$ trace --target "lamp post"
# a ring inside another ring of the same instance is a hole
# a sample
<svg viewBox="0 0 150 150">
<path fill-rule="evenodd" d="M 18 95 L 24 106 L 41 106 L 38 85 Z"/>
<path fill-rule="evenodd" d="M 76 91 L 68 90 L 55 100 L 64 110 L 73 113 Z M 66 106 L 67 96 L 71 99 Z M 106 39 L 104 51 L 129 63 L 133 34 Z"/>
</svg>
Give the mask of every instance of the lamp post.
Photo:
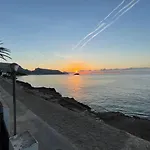
<svg viewBox="0 0 150 150">
<path fill-rule="evenodd" d="M 16 73 L 19 67 L 19 65 L 15 63 L 14 63 L 10 64 L 10 66 L 12 75 L 13 85 L 13 105 L 14 119 L 14 135 L 16 135 Z"/>
</svg>

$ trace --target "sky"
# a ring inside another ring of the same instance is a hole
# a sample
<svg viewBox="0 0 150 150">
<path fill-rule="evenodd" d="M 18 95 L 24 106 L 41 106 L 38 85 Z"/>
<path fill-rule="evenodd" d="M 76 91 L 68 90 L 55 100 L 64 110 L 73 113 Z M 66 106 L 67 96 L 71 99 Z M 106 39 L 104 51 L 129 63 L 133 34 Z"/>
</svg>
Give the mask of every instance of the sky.
<svg viewBox="0 0 150 150">
<path fill-rule="evenodd" d="M 113 24 L 92 40 L 85 46 L 82 48 L 73 49 L 80 40 L 97 27 L 98 23 L 102 20 L 118 5 L 123 1 L 121 0 L 27 0 L 23 1 L 19 0 L 0 0 L 1 7 L 0 12 L 1 16 L 0 27 L 0 38 L 4 44 L 3 46 L 11 50 L 12 62 L 18 62 L 23 68 L 33 69 L 37 67 L 63 70 L 67 71 L 84 70 L 88 69 L 93 70 L 105 68 L 117 68 L 140 67 L 150 67 L 150 26 L 150 20 L 149 16 L 150 12 L 150 0 L 141 0 L 129 11 L 121 17 Z M 132 0 L 126 0 L 126 3 L 130 2 Z M 112 19 L 108 20 L 108 22 Z"/>
</svg>

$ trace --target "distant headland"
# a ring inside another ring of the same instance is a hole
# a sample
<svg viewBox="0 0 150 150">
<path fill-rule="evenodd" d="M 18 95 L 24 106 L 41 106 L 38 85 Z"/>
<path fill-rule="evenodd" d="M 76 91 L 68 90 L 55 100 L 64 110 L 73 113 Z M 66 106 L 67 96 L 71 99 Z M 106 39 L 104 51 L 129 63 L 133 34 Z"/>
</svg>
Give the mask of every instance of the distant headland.
<svg viewBox="0 0 150 150">
<path fill-rule="evenodd" d="M 50 75 L 65 74 L 69 74 L 66 72 L 62 72 L 59 70 L 46 69 L 42 68 L 36 68 L 32 71 L 27 69 L 23 69 L 21 66 L 18 71 L 20 73 L 28 75 Z"/>
<path fill-rule="evenodd" d="M 61 75 L 68 74 L 68 72 L 63 72 L 59 70 L 46 69 L 42 68 L 35 68 L 34 70 L 30 70 L 22 68 L 19 64 L 19 68 L 17 72 L 17 75 Z M 9 68 L 10 63 L 0 63 L 0 69 L 2 72 L 9 73 L 10 71 L 10 66 Z"/>
</svg>

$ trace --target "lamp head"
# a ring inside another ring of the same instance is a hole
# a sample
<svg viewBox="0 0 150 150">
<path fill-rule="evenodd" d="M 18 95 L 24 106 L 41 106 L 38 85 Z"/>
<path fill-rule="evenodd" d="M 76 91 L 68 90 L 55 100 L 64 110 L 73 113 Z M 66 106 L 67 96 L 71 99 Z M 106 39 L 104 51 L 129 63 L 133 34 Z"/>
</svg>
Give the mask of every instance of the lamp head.
<svg viewBox="0 0 150 150">
<path fill-rule="evenodd" d="M 13 72 L 17 72 L 19 67 L 19 65 L 15 63 L 11 63 L 13 64 L 10 64 L 11 71 Z"/>
</svg>

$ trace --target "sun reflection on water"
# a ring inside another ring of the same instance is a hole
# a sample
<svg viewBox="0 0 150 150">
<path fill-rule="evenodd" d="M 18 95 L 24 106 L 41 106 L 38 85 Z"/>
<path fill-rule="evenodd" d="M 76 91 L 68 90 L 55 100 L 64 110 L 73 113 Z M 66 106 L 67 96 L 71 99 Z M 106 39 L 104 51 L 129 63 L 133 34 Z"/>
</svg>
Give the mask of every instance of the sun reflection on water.
<svg viewBox="0 0 150 150">
<path fill-rule="evenodd" d="M 69 89 L 73 91 L 73 96 L 78 97 L 80 97 L 82 85 L 83 85 L 83 81 L 81 76 L 76 76 L 70 75 L 68 79 L 68 89 Z"/>
</svg>

